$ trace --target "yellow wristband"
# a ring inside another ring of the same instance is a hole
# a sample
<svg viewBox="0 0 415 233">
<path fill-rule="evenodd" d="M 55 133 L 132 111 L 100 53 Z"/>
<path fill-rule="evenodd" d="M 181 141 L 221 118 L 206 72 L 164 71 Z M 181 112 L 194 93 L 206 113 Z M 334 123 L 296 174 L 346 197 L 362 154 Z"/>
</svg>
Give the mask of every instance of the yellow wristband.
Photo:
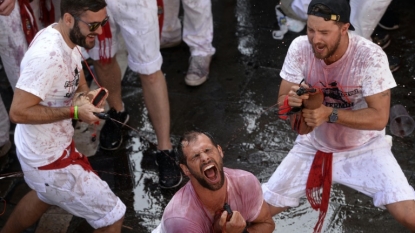
<svg viewBox="0 0 415 233">
<path fill-rule="evenodd" d="M 74 115 L 73 119 L 78 120 L 78 106 L 74 106 Z"/>
</svg>

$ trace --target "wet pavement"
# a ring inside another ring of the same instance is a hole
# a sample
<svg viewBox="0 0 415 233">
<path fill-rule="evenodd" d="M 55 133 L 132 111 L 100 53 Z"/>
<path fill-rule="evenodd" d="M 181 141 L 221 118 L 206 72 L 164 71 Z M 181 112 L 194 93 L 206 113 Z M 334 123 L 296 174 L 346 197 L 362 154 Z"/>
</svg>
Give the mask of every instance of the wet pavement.
<svg viewBox="0 0 415 233">
<path fill-rule="evenodd" d="M 164 61 L 162 69 L 165 74 L 168 86 L 171 110 L 171 138 L 175 144 L 181 134 L 188 130 L 196 129 L 208 131 L 214 135 L 223 147 L 225 155 L 224 162 L 225 166 L 247 170 L 256 175 L 261 182 L 266 182 L 291 147 L 296 136 L 287 123 L 277 118 L 276 109 L 272 107 L 276 103 L 280 80 L 279 74 L 289 45 L 293 39 L 302 33 L 287 33 L 282 40 L 274 40 L 271 35 L 275 20 L 274 1 L 236 0 L 212 0 L 215 32 L 214 42 L 217 52 L 212 61 L 210 77 L 206 83 L 199 87 L 187 87 L 184 82 L 184 77 L 187 70 L 189 53 L 188 48 L 184 43 L 177 47 L 162 51 Z M 77 124 L 77 141 L 81 151 L 93 152 L 89 158 L 92 165 L 127 206 L 127 210 L 122 232 L 150 232 L 159 222 L 164 208 L 177 189 L 163 190 L 158 187 L 157 167 L 154 162 L 155 135 L 144 106 L 141 85 L 137 75 L 127 68 L 122 84 L 123 88 L 123 100 L 130 115 L 129 127 L 124 127 L 124 140 L 122 148 L 113 152 L 96 149 L 98 144 L 91 142 L 91 134 L 97 129 Z M 374 207 L 371 199 L 345 186 L 333 185 L 329 209 L 325 221 L 324 232 L 404 232 L 409 232 L 395 221 L 388 212 Z M 385 50 L 388 55 L 398 56 L 402 60 L 401 68 L 393 74 L 399 86 L 392 90 L 392 104 L 403 104 L 411 116 L 415 117 L 415 109 L 413 88 L 415 80 L 415 35 L 412 24 L 415 20 L 415 2 L 408 0 L 392 2 L 391 8 L 400 14 L 400 29 L 391 32 L 392 44 Z M 71 216 L 58 208 L 54 208 L 44 215 L 40 221 L 25 232 L 68 232 L 92 232 L 92 228 L 81 218 Z M 296 233 L 311 232 L 319 214 L 311 208 L 304 198 L 299 207 L 288 210 L 275 217 L 276 225 L 276 232 L 291 232 Z M 393 136 L 393 152 L 411 184 L 415 187 L 415 172 L 414 133 L 404 138 Z M 0 196 L 6 201 L 5 212 L 0 218 L 0 227 L 2 226 L 21 197 L 29 190 L 22 177 L 0 179 Z M 4 71 L 0 71 L 0 88 L 6 104 L 10 104 L 12 92 L 6 81 Z M 3 174 L 19 172 L 20 168 L 16 159 Z M 390 135 L 389 124 L 386 129 Z"/>
</svg>

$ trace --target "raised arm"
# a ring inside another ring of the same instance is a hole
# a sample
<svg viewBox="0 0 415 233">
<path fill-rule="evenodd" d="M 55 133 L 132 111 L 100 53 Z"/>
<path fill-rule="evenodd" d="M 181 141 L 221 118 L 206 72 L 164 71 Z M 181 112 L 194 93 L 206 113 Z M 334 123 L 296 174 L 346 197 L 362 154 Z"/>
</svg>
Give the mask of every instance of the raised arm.
<svg viewBox="0 0 415 233">
<path fill-rule="evenodd" d="M 355 110 L 346 110 L 338 109 L 338 119 L 335 124 L 340 124 L 350 128 L 365 130 L 383 130 L 388 122 L 390 106 L 390 91 L 389 89 L 379 93 L 364 98 L 368 106 L 369 107 L 363 109 Z M 333 108 L 322 105 L 319 109 L 311 110 L 303 109 L 303 115 L 307 124 L 307 125 L 315 127 L 323 123 L 328 121 L 328 117 L 333 112 Z"/>
<path fill-rule="evenodd" d="M 37 96 L 16 87 L 14 94 L 10 110 L 10 118 L 12 122 L 24 124 L 44 124 L 64 120 L 70 118 L 70 107 L 52 107 L 40 105 L 41 99 Z M 81 120 L 87 123 L 91 124 L 99 120 L 92 112 L 101 112 L 104 110 L 94 106 L 87 101 L 80 101 L 78 107 L 78 115 Z M 88 92 L 89 89 L 85 80 L 84 72 L 81 72 L 78 89 L 77 92 Z"/>
</svg>

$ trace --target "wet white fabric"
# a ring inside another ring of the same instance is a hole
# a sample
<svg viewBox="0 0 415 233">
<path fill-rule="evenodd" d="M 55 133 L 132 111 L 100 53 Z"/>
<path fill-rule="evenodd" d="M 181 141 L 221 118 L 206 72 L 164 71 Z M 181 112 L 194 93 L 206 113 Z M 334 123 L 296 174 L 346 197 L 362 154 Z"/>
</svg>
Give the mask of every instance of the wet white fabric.
<svg viewBox="0 0 415 233">
<path fill-rule="evenodd" d="M 280 74 L 283 79 L 293 83 L 299 83 L 304 79 L 306 83 L 322 90 L 324 94 L 324 105 L 331 107 L 335 107 L 341 109 L 356 110 L 368 107 L 364 97 L 370 96 L 395 87 L 396 83 L 389 68 L 389 64 L 386 55 L 382 49 L 374 43 L 355 34 L 349 33 L 349 45 L 346 52 L 339 60 L 332 64 L 328 65 L 322 60 L 315 58 L 312 48 L 308 40 L 307 36 L 301 36 L 295 39 L 290 46 Z M 374 138 L 380 135 L 385 135 L 384 131 L 372 130 L 361 130 L 345 127 L 337 124 L 324 123 L 310 133 L 313 145 L 318 149 L 326 153 L 343 151 L 355 148 L 369 142 Z"/>
<path fill-rule="evenodd" d="M 307 12 L 309 4 L 312 1 L 310 0 L 293 0 L 291 6 L 292 9 L 294 13 L 296 13 L 297 16 L 305 21 L 306 21 L 308 17 Z"/>
<path fill-rule="evenodd" d="M 364 37 L 365 38 L 370 39 L 373 32 L 376 26 L 379 22 L 385 12 L 391 1 L 392 0 L 350 0 L 351 11 L 350 20 L 351 24 L 355 27 L 355 33 Z"/>
<path fill-rule="evenodd" d="M 406 200 L 415 200 L 415 191 L 409 183 L 396 160 L 391 152 L 391 147 L 386 137 L 379 136 L 370 143 L 346 152 L 333 153 L 333 159 L 332 176 L 333 184 L 337 183 L 345 185 L 373 198 L 374 206 L 382 208 L 388 204 Z M 311 165 L 313 161 L 316 151 L 311 142 L 308 135 L 298 137 L 293 148 L 279 166 L 268 181 L 262 185 L 265 201 L 270 204 L 277 207 L 294 207 L 299 205 L 300 198 L 305 196 L 305 189 Z"/>
<path fill-rule="evenodd" d="M 67 45 L 62 36 L 52 25 L 40 31 L 32 42 L 31 46 L 26 53 L 21 63 L 21 74 L 16 87 L 32 94 L 38 97 L 42 100 L 40 104 L 45 106 L 54 107 L 71 107 L 73 95 L 78 87 L 80 74 L 82 69 L 81 56 L 77 48 L 72 49 Z M 17 124 L 15 131 L 15 142 L 16 146 L 22 153 L 22 159 L 33 167 L 38 167 L 46 165 L 56 160 L 61 156 L 62 152 L 71 142 L 74 131 L 72 125 L 72 121 L 68 116 L 68 119 L 47 124 Z"/>
<path fill-rule="evenodd" d="M 112 44 L 106 43 L 106 54 L 109 55 L 115 59 L 114 57 L 118 50 L 118 44 L 117 37 L 120 32 L 123 36 L 128 53 L 128 65 L 130 69 L 141 74 L 150 75 L 161 69 L 162 61 L 162 57 L 160 51 L 159 30 L 157 10 L 157 5 L 155 0 L 139 0 L 135 1 L 121 0 L 115 1 L 107 1 L 107 13 L 110 17 L 110 24 L 112 35 Z M 90 57 L 94 60 L 99 60 L 99 44 L 97 38 L 95 47 L 89 51 Z M 111 55 L 109 52 L 111 46 Z"/>
<path fill-rule="evenodd" d="M 5 72 L 11 87 L 14 89 L 20 74 L 20 63 L 28 47 L 22 26 L 18 1 L 15 1 L 15 6 L 10 15 L 6 16 L 0 15 L 0 54 Z M 10 123 L 7 111 L 4 107 L 5 106 L 0 95 L 0 146 L 2 146 L 5 142 L 9 140 L 9 133 Z M 39 20 L 39 0 L 33 0 L 30 4 L 34 13 L 39 30 L 42 26 Z M 59 5 L 60 0 L 54 0 L 55 7 Z M 55 16 L 56 14 L 56 7 L 55 8 Z"/>
<path fill-rule="evenodd" d="M 206 56 L 215 54 L 215 49 L 212 45 L 213 33 L 213 20 L 211 6 L 211 0 L 197 0 L 199 1 L 190 0 L 164 0 L 164 22 L 161 37 L 167 41 L 176 39 L 181 37 L 181 24 L 179 18 L 178 18 L 180 6 L 180 1 L 181 1 L 184 10 L 183 29 L 183 39 L 189 47 L 191 52 L 191 56 Z"/>
<path fill-rule="evenodd" d="M 4 16 L 0 15 L 0 55 L 2 60 L 3 66 L 10 84 L 10 86 L 14 89 L 18 79 L 19 75 L 19 71 L 20 61 L 22 60 L 24 53 L 27 49 L 27 43 L 22 28 L 18 2 L 16 1 L 14 9 L 9 16 Z M 8 113 L 0 95 L 0 146 L 3 146 L 6 141 L 9 141 L 9 133 L 10 123 Z"/>
<path fill-rule="evenodd" d="M 299 198 L 305 196 L 305 189 L 308 176 L 315 153 L 319 150 L 328 153 L 333 152 L 333 182 L 343 184 L 353 188 L 373 198 L 375 206 L 382 206 L 399 201 L 415 199 L 415 194 L 391 152 L 391 147 L 384 130 L 358 130 L 335 124 L 324 123 L 308 134 L 298 136 L 293 148 L 278 167 L 268 182 L 263 185 L 264 199 L 272 205 L 280 207 L 292 207 L 298 205 Z M 381 48 L 363 37 L 349 33 L 349 44 L 347 50 L 341 59 L 330 65 L 326 65 L 323 60 L 316 59 L 306 36 L 297 37 L 291 44 L 280 75 L 285 80 L 295 83 L 300 83 L 303 79 L 310 85 L 321 89 L 325 96 L 323 104 L 327 106 L 351 110 L 366 108 L 365 98 L 397 86 L 389 69 L 387 57 Z"/>
<path fill-rule="evenodd" d="M 163 233 L 167 232 L 172 233 L 191 232 L 195 233 L 212 232 L 212 228 L 213 216 L 206 217 L 209 212 L 202 206 L 190 182 L 189 182 L 177 192 L 166 207 L 159 227 L 154 230 L 153 233 L 159 232 Z M 224 168 L 225 175 L 227 178 L 228 184 L 227 188 L 228 202 L 232 210 L 236 210 L 239 211 L 246 221 L 250 222 L 256 219 L 260 213 L 263 202 L 261 187 L 257 178 L 252 174 L 246 171 L 226 168 Z"/>
<path fill-rule="evenodd" d="M 392 0 L 350 0 L 351 13 L 350 16 L 350 22 L 355 28 L 355 33 L 362 36 L 367 39 L 370 39 L 373 32 L 376 26 L 379 22 L 385 12 L 391 1 Z M 294 13 L 301 19 L 306 20 L 308 15 L 307 14 L 308 7 L 311 0 L 293 0 L 291 7 Z"/>
<path fill-rule="evenodd" d="M 24 178 L 29 187 L 37 192 L 39 199 L 48 204 L 58 206 L 72 214 L 79 217 L 85 218 L 88 223 L 95 229 L 111 225 L 123 217 L 127 208 L 120 199 L 112 192 L 107 183 L 100 179 L 95 173 L 86 171 L 79 165 L 71 165 L 65 168 L 53 170 L 38 170 L 27 164 L 22 158 L 22 154 L 16 149 L 17 154 L 23 173 L 24 171 Z"/>
</svg>

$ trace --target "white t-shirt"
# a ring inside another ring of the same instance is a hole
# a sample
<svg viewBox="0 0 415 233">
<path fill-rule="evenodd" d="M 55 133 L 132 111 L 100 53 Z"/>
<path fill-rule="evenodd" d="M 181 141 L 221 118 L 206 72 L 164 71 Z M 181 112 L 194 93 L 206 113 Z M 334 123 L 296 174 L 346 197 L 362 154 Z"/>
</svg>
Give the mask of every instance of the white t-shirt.
<svg viewBox="0 0 415 233">
<path fill-rule="evenodd" d="M 37 96 L 42 100 L 40 104 L 45 106 L 54 107 L 58 107 L 71 106 L 73 95 L 77 89 L 79 84 L 80 73 L 82 69 L 81 60 L 81 56 L 77 48 L 72 49 L 67 45 L 62 36 L 57 30 L 52 27 L 57 24 L 53 24 L 38 33 L 32 43 L 25 55 L 21 63 L 21 73 L 16 87 Z M 68 119 L 48 124 L 17 124 L 15 131 L 15 143 L 18 150 L 22 155 L 22 159 L 28 164 L 34 167 L 37 167 L 49 164 L 57 159 L 62 155 L 63 151 L 71 142 L 74 131 L 71 120 L 68 115 Z"/>
<path fill-rule="evenodd" d="M 204 209 L 195 192 L 190 182 L 188 183 L 178 191 L 177 191 L 165 209 L 160 225 L 156 232 L 180 233 L 185 232 L 190 232 L 194 233 L 198 232 L 203 233 L 208 233 L 212 232 L 213 215 L 208 217 L 208 210 Z M 257 218 L 260 212 L 263 201 L 261 186 L 257 178 L 252 174 L 247 171 L 224 168 L 225 177 L 227 178 L 227 184 L 228 204 L 230 205 L 231 209 L 239 211 L 247 222 L 251 222 Z"/>
<path fill-rule="evenodd" d="M 389 67 L 387 56 L 379 46 L 370 41 L 352 33 L 349 33 L 349 44 L 344 56 L 334 63 L 327 66 L 323 60 L 315 58 L 312 48 L 308 40 L 307 36 L 301 36 L 295 39 L 290 46 L 281 71 L 280 76 L 287 81 L 295 83 L 299 83 L 304 79 L 306 83 L 323 90 L 324 96 L 324 105 L 341 109 L 355 110 L 368 107 L 364 97 L 370 96 L 397 86 Z M 299 137 L 297 141 L 302 139 L 309 140 L 319 150 L 326 152 L 336 152 L 343 151 L 362 146 L 377 137 L 385 134 L 384 130 L 380 131 L 374 130 L 361 130 L 349 128 L 338 124 L 324 123 L 316 128 L 310 133 Z"/>
</svg>

